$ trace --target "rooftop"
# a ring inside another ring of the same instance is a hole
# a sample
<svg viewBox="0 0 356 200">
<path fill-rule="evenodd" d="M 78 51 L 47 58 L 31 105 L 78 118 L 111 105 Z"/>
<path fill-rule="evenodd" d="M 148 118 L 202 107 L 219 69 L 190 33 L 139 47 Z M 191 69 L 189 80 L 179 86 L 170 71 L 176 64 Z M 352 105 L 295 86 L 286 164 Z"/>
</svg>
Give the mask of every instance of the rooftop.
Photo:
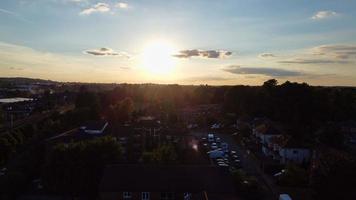
<svg viewBox="0 0 356 200">
<path fill-rule="evenodd" d="M 205 165 L 186 165 L 182 166 L 172 165 L 113 165 L 106 167 L 103 176 L 100 186 L 100 192 L 138 191 L 163 192 L 163 191 L 172 192 L 200 192 L 205 191 L 209 193 L 219 193 L 234 194 L 234 189 L 231 177 L 225 172 L 215 166 Z"/>
</svg>

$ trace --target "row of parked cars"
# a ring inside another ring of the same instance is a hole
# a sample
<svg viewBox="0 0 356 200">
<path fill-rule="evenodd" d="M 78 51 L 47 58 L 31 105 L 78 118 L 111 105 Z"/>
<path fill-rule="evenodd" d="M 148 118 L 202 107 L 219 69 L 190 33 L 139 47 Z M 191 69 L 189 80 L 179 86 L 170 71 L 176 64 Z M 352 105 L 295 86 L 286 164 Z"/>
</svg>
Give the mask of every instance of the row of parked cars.
<svg viewBox="0 0 356 200">
<path fill-rule="evenodd" d="M 230 150 L 228 143 L 222 141 L 221 138 L 214 136 L 216 135 L 211 133 L 206 136 L 208 137 L 203 137 L 201 138 L 201 142 L 203 146 L 207 152 L 209 156 L 217 166 L 222 167 L 229 167 L 230 169 L 239 168 L 241 167 L 241 161 L 236 151 L 232 150 Z"/>
</svg>

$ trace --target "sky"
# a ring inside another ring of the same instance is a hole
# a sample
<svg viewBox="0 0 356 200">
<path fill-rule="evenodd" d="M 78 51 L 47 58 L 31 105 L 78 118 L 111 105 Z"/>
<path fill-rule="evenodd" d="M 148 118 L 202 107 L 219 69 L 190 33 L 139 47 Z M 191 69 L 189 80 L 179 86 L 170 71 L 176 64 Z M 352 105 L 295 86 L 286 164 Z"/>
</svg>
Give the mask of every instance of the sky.
<svg viewBox="0 0 356 200">
<path fill-rule="evenodd" d="M 110 0 L 0 0 L 0 77 L 29 77 L 74 82 L 133 83 L 165 83 L 225 85 L 243 84 L 248 85 L 259 85 L 269 79 L 274 78 L 281 82 L 288 81 L 306 82 L 312 85 L 343 86 L 356 86 L 356 1 L 352 0 L 218 0 L 130 0 L 123 1 Z"/>
</svg>

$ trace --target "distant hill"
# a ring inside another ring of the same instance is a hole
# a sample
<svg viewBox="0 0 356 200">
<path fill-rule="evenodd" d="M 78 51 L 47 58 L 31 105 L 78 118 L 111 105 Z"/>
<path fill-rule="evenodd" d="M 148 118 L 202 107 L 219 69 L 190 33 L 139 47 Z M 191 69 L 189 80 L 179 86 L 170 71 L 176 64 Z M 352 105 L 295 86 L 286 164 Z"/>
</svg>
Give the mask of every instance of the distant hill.
<svg viewBox="0 0 356 200">
<path fill-rule="evenodd" d="M 4 84 L 8 85 L 9 84 L 13 85 L 30 84 L 43 84 L 58 83 L 58 82 L 50 80 L 38 79 L 31 78 L 19 77 L 0 77 L 0 85 L 4 85 Z"/>
</svg>

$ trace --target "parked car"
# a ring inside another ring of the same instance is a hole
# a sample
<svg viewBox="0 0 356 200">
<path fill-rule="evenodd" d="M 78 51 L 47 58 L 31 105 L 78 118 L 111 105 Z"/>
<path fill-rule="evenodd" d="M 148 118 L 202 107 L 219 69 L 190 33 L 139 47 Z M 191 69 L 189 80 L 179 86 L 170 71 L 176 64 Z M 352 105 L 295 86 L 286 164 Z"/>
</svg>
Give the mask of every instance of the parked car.
<svg viewBox="0 0 356 200">
<path fill-rule="evenodd" d="M 283 170 L 279 171 L 281 172 L 276 173 L 272 176 L 277 177 L 278 177 L 284 174 L 285 172 L 284 168 Z"/>
<path fill-rule="evenodd" d="M 218 165 L 218 166 L 223 167 L 229 167 L 229 165 L 225 163 L 221 163 L 219 164 Z"/>
<path fill-rule="evenodd" d="M 210 158 L 214 159 L 215 158 L 220 158 L 224 157 L 224 152 L 217 150 L 214 150 L 207 152 L 208 153 Z"/>
<path fill-rule="evenodd" d="M 214 142 L 214 134 L 208 134 L 208 142 Z"/>
</svg>

